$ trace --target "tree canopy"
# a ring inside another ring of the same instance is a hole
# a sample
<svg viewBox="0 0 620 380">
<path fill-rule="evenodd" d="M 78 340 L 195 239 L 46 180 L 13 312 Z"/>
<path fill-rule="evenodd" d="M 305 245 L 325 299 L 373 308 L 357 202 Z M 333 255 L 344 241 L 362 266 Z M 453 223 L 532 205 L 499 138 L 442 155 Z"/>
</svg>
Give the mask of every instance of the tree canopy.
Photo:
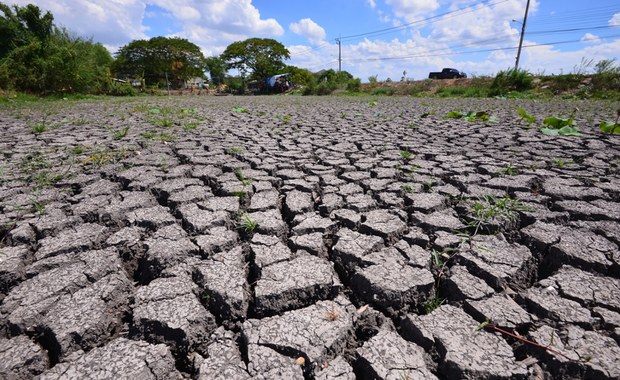
<svg viewBox="0 0 620 380">
<path fill-rule="evenodd" d="M 65 92 L 84 92 L 97 93 L 106 92 L 110 83 L 109 67 L 112 61 L 111 54 L 101 45 L 72 35 L 65 29 L 56 27 L 53 22 L 53 15 L 49 12 L 43 14 L 37 6 L 30 4 L 23 7 L 16 6 L 10 7 L 0 2 L 0 33 L 3 37 L 0 41 L 0 87 L 25 91 L 42 93 Z"/>
<path fill-rule="evenodd" d="M 284 45 L 277 41 L 272 39 L 260 38 L 250 38 L 250 39 L 235 42 L 229 45 L 221 55 L 220 58 L 228 64 L 229 68 L 238 69 L 242 76 L 261 81 L 272 75 L 281 73 L 285 67 L 284 60 L 290 59 L 290 54 Z"/>
<path fill-rule="evenodd" d="M 116 60 L 112 68 L 118 77 L 144 78 L 147 84 L 165 83 L 166 75 L 169 81 L 176 86 L 181 86 L 183 82 L 193 77 L 203 77 L 207 67 L 204 56 L 198 46 L 185 39 L 179 38 L 155 37 L 148 40 L 135 40 L 120 48 L 116 55 Z"/>
</svg>

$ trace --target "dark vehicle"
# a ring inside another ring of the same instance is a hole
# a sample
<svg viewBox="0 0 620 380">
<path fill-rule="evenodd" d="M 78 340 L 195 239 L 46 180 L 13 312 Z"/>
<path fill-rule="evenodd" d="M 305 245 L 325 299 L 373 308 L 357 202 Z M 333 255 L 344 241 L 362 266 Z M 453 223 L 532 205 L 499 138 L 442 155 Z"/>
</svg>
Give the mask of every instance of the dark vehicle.
<svg viewBox="0 0 620 380">
<path fill-rule="evenodd" d="M 429 73 L 429 78 L 432 79 L 450 79 L 463 78 L 467 78 L 467 77 L 466 73 L 465 73 L 453 68 L 445 68 L 440 72 L 433 72 Z"/>
</svg>

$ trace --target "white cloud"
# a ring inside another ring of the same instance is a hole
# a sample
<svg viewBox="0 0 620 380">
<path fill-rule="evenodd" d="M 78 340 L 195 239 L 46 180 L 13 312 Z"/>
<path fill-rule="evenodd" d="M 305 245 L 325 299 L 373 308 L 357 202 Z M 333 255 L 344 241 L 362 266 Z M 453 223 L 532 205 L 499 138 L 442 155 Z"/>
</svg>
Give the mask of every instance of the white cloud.
<svg viewBox="0 0 620 380">
<path fill-rule="evenodd" d="M 440 6 L 437 0 L 385 0 L 386 5 L 391 6 L 395 16 L 402 18 L 409 22 L 419 20 L 428 16 Z"/>
<path fill-rule="evenodd" d="M 617 13 L 612 16 L 612 17 L 608 22 L 609 25 L 612 26 L 620 26 L 620 13 Z"/>
<path fill-rule="evenodd" d="M 596 44 L 601 43 L 602 41 L 600 37 L 590 33 L 586 33 L 581 39 L 580 41 L 585 43 Z"/>
<path fill-rule="evenodd" d="M 145 17 L 153 17 L 152 11 L 147 15 L 145 11 L 147 4 L 155 5 L 164 10 L 170 19 L 168 29 L 174 31 L 171 35 L 187 38 L 210 54 L 219 54 L 229 43 L 251 37 L 273 37 L 282 35 L 285 29 L 273 18 L 263 19 L 251 0 L 37 0 L 35 4 L 44 10 L 50 10 L 54 16 L 57 25 L 63 25 L 80 36 L 90 37 L 108 47 L 116 47 L 124 45 L 135 39 L 147 38 L 147 28 L 144 23 Z M 33 0 L 12 0 L 9 4 L 27 5 Z"/>
<path fill-rule="evenodd" d="M 376 7 L 376 3 L 375 0 L 367 0 L 367 4 L 372 8 L 374 9 Z"/>
<path fill-rule="evenodd" d="M 303 18 L 299 22 L 290 24 L 289 29 L 294 33 L 306 37 L 310 42 L 314 44 L 318 44 L 322 42 L 325 38 L 326 34 L 325 30 L 319 25 L 309 18 Z"/>
</svg>

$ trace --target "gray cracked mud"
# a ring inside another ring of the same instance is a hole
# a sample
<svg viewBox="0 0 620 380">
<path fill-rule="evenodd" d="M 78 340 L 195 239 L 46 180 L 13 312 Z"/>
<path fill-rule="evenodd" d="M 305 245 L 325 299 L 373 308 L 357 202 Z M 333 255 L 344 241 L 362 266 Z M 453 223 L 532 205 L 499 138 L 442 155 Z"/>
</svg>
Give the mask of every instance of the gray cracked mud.
<svg viewBox="0 0 620 380">
<path fill-rule="evenodd" d="M 180 97 L 62 102 L 0 108 L 0 377 L 14 379 L 100 378 L 181 379 L 467 379 L 618 378 L 620 365 L 620 222 L 620 139 L 600 134 L 594 122 L 613 119 L 608 102 L 580 101 L 577 121 L 583 137 L 550 137 L 523 126 L 515 110 L 519 105 L 538 118 L 571 113 L 573 101 L 539 102 L 527 101 L 382 98 L 372 107 L 366 99 L 266 97 Z M 499 121 L 491 125 L 442 118 L 453 110 L 489 110 Z M 54 127 L 35 135 L 29 124 L 43 120 Z M 115 138 L 114 131 L 127 127 L 127 137 Z M 240 104 L 248 113 L 234 112 Z M 174 121 L 164 128 L 162 118 Z"/>
</svg>

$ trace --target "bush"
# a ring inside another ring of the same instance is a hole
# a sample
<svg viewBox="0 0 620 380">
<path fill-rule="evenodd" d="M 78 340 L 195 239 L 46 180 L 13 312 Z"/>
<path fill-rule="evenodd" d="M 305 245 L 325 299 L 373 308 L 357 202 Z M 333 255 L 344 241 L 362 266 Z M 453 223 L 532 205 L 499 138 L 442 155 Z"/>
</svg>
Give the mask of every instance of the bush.
<svg viewBox="0 0 620 380">
<path fill-rule="evenodd" d="M 107 94 L 113 96 L 138 96 L 138 90 L 133 87 L 128 83 L 123 83 L 113 82 L 109 87 Z"/>
<path fill-rule="evenodd" d="M 346 90 L 350 92 L 360 92 L 361 90 L 361 80 L 358 78 L 354 78 L 356 79 L 352 79 L 347 82 Z"/>
<path fill-rule="evenodd" d="M 533 78 L 531 74 L 525 70 L 519 69 L 511 69 L 499 72 L 494 79 L 491 85 L 491 95 L 503 95 L 510 91 L 524 91 L 532 89 L 533 85 Z"/>
</svg>

